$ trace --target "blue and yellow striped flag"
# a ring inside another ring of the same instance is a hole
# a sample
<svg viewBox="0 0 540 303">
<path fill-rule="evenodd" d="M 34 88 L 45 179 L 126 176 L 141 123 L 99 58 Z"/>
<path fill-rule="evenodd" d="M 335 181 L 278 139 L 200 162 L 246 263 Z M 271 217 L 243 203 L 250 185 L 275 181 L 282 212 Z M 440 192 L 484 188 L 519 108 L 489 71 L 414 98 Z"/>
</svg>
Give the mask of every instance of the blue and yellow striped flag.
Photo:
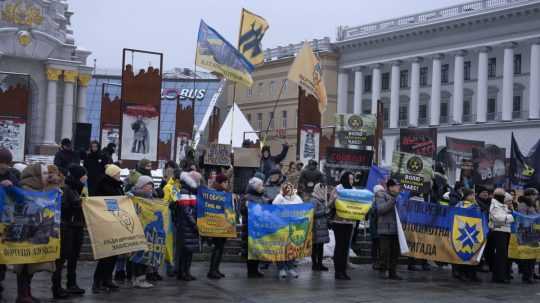
<svg viewBox="0 0 540 303">
<path fill-rule="evenodd" d="M 261 43 L 265 33 L 268 30 L 269 26 L 268 22 L 263 18 L 243 8 L 242 12 L 238 48 L 239 50 L 251 64 L 256 65 L 263 63 L 264 59 L 264 54 Z"/>
</svg>

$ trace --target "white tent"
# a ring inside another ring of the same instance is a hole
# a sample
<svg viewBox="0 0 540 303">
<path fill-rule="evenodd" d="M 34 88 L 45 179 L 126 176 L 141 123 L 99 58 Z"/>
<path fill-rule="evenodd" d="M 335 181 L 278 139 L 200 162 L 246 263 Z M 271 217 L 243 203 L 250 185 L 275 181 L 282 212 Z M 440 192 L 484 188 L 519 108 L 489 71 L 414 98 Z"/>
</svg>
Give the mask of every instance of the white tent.
<svg viewBox="0 0 540 303">
<path fill-rule="evenodd" d="M 239 107 L 235 103 L 228 113 L 224 122 L 220 130 L 219 129 L 218 143 L 223 144 L 231 144 L 231 136 L 233 136 L 232 143 L 233 147 L 242 147 L 242 142 L 246 139 L 256 142 L 259 138 L 244 115 L 241 111 Z"/>
</svg>

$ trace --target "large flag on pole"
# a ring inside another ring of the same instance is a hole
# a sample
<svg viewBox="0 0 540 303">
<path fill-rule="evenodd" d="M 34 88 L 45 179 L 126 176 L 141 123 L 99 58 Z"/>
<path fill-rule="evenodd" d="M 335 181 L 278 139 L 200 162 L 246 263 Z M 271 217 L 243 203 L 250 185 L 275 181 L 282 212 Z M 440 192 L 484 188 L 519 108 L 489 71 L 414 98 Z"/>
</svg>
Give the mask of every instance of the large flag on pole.
<svg viewBox="0 0 540 303">
<path fill-rule="evenodd" d="M 247 86 L 251 86 L 253 82 L 251 75 L 254 69 L 252 64 L 233 46 L 228 42 L 216 31 L 201 20 L 198 36 L 196 55 L 196 65 L 217 73 L 229 80 L 234 82 L 241 83 Z"/>
<path fill-rule="evenodd" d="M 269 27 L 268 22 L 263 18 L 243 8 L 241 18 L 239 38 L 238 49 L 252 65 L 257 65 L 263 63 L 264 59 L 264 54 L 261 43 L 265 33 Z"/>
<path fill-rule="evenodd" d="M 532 179 L 536 169 L 529 165 L 528 160 L 521 152 L 513 133 L 512 132 L 511 141 L 510 171 L 510 176 L 511 184 L 512 188 L 519 189 L 523 189 L 531 184 Z"/>
<path fill-rule="evenodd" d="M 315 55 L 308 42 L 305 42 L 302 48 L 296 57 L 290 70 L 288 75 L 288 79 L 296 83 L 308 93 L 314 96 L 319 102 L 319 110 L 321 114 L 326 110 L 327 100 L 326 90 L 324 84 L 321 65 L 319 59 Z"/>
</svg>

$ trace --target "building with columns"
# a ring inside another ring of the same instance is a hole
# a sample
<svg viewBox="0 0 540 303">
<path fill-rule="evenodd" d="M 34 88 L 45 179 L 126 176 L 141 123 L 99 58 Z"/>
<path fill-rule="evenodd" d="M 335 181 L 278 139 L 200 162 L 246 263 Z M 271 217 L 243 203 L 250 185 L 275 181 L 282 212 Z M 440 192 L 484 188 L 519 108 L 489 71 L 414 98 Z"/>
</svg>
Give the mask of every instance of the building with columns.
<svg viewBox="0 0 540 303">
<path fill-rule="evenodd" d="M 26 154 L 39 153 L 43 154 L 55 152 L 61 138 L 72 138 L 73 128 L 75 122 L 87 122 L 86 111 L 87 85 L 91 79 L 92 68 L 85 65 L 90 52 L 76 46 L 70 22 L 73 13 L 69 11 L 67 0 L 6 0 L 0 2 L 0 88 L 4 90 L 24 76 L 30 88 L 30 99 L 28 103 L 26 135 Z"/>
<path fill-rule="evenodd" d="M 509 157 L 511 132 L 514 132 L 523 152 L 528 152 L 540 137 L 540 0 L 481 0 L 468 3 L 370 24 L 352 27 L 340 26 L 335 46 L 340 53 L 338 79 L 337 112 L 375 113 L 377 100 L 383 101 L 385 128 L 381 151 L 384 166 L 390 166 L 393 151 L 399 147 L 399 128 L 414 127 L 438 127 L 438 146 L 445 146 L 447 136 L 468 139 L 479 140 L 505 147 Z"/>
</svg>

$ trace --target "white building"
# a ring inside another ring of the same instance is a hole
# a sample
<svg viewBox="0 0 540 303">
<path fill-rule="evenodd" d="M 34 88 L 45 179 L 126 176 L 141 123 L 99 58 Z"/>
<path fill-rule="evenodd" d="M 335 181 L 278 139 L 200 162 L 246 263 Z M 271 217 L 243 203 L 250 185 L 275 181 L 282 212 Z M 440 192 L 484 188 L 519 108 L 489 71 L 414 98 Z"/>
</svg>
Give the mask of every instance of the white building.
<svg viewBox="0 0 540 303">
<path fill-rule="evenodd" d="M 91 78 L 92 68 L 85 65 L 90 52 L 76 46 L 70 20 L 73 13 L 69 11 L 67 0 L 5 0 L 0 2 L 0 89 L 4 89 L 17 81 L 18 74 L 24 74 L 29 78 L 30 94 L 27 122 L 27 153 L 51 153 L 57 150 L 56 144 L 63 138 L 72 138 L 74 122 L 87 122 L 86 111 L 86 88 Z"/>
<path fill-rule="evenodd" d="M 384 103 L 386 125 L 382 149 L 383 165 L 390 165 L 392 154 L 399 142 L 399 127 L 438 127 L 438 146 L 445 146 L 447 136 L 468 139 L 480 140 L 506 148 L 508 157 L 510 150 L 510 136 L 513 131 L 523 151 L 527 153 L 540 137 L 540 0 L 483 0 L 432 11 L 355 27 L 340 26 L 336 46 L 340 53 L 338 81 L 338 112 L 370 113 L 376 111 L 376 103 L 379 99 Z"/>
</svg>

